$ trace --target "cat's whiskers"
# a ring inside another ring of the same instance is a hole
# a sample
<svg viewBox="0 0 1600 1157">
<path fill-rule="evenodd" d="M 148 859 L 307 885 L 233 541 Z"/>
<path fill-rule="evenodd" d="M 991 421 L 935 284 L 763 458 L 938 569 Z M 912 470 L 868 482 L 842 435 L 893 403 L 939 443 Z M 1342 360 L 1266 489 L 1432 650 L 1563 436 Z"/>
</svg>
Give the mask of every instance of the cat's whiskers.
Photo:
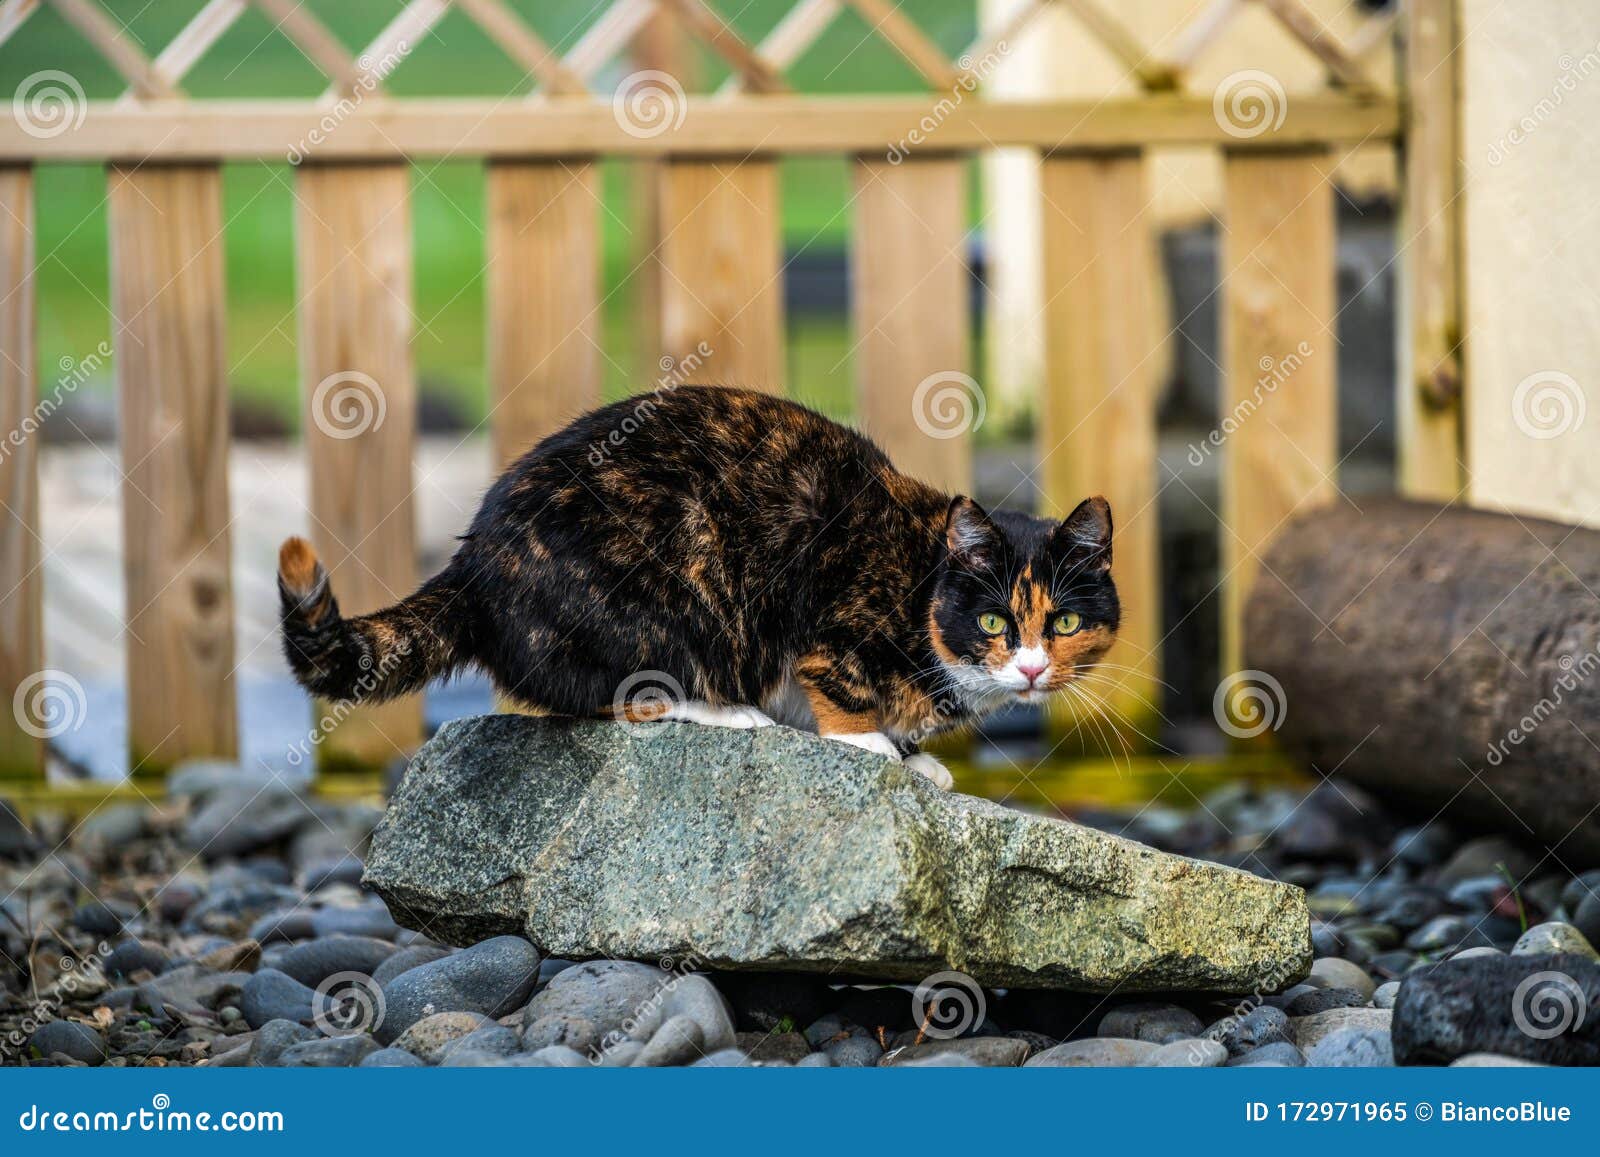
<svg viewBox="0 0 1600 1157">
<path fill-rule="evenodd" d="M 1099 738 L 1099 746 L 1112 754 L 1113 764 L 1116 757 L 1098 720 L 1105 715 L 1103 706 L 1086 695 L 1083 689 L 1069 685 L 1066 689 L 1076 699 L 1078 709 L 1074 713 L 1073 733 L 1081 732 L 1086 724 L 1094 729 Z M 1132 755 L 1127 749 L 1126 743 L 1113 727 L 1112 734 L 1124 745 L 1124 755 Z"/>
<path fill-rule="evenodd" d="M 1122 749 L 1122 757 L 1130 761 L 1134 751 L 1123 733 L 1124 729 L 1137 730 L 1132 724 L 1107 702 L 1082 684 L 1069 684 L 1066 688 L 1086 710 L 1085 717 L 1095 729 L 1100 738 L 1102 747 L 1110 753 L 1114 766 L 1116 762 L 1116 755 L 1099 721 L 1103 718 L 1110 728 L 1110 735 Z"/>
<path fill-rule="evenodd" d="M 1121 739 L 1121 731 L 1131 731 L 1147 744 L 1153 747 L 1159 746 L 1158 739 L 1148 735 L 1128 716 L 1103 696 L 1098 694 L 1091 685 L 1081 684 L 1075 689 L 1086 696 L 1091 696 L 1099 705 L 1109 722 L 1120 724 L 1120 728 L 1113 727 Z M 1121 685 L 1107 681 L 1107 685 L 1113 689 Z M 1125 738 L 1122 745 L 1128 749 Z M 1131 748 L 1127 753 L 1132 755 Z"/>
<path fill-rule="evenodd" d="M 1123 672 L 1143 678 L 1149 678 L 1148 672 L 1143 672 L 1133 668 L 1114 668 L 1110 671 L 1088 670 L 1082 671 L 1078 678 L 1086 684 L 1105 687 L 1113 691 L 1129 692 L 1129 684 L 1118 676 Z M 1156 703 L 1141 694 L 1137 694 L 1139 701 L 1148 708 L 1155 711 Z M 1169 690 L 1173 690 L 1170 684 L 1155 680 L 1162 686 Z"/>
<path fill-rule="evenodd" d="M 985 592 L 995 599 L 998 605 L 1005 606 L 1010 606 L 1009 594 L 1003 588 L 999 576 L 986 571 L 977 572 L 976 577 L 979 585 Z"/>
<path fill-rule="evenodd" d="M 1106 679 L 1102 672 L 1116 672 L 1134 675 L 1144 680 L 1149 680 L 1170 691 L 1176 692 L 1177 688 L 1172 684 L 1153 676 L 1148 671 L 1128 665 L 1112 663 L 1097 659 L 1091 664 L 1085 664 L 1076 668 L 1081 679 L 1096 675 Z"/>
<path fill-rule="evenodd" d="M 992 712 L 1010 698 L 1012 693 L 995 679 L 993 673 L 986 668 L 975 664 L 944 664 L 944 671 L 948 678 L 950 689 L 961 698 L 967 709 L 974 714 L 980 716 Z"/>
</svg>

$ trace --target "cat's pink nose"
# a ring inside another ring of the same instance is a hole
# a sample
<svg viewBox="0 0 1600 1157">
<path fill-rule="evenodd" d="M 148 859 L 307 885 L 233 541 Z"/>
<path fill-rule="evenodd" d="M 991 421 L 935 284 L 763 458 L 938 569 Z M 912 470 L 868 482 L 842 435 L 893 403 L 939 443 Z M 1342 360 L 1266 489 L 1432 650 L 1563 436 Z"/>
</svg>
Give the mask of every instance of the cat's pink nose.
<svg viewBox="0 0 1600 1157">
<path fill-rule="evenodd" d="M 1048 663 L 1037 665 L 1027 665 L 1019 663 L 1017 669 L 1029 681 L 1030 685 L 1034 684 L 1038 678 L 1048 668 Z"/>
</svg>

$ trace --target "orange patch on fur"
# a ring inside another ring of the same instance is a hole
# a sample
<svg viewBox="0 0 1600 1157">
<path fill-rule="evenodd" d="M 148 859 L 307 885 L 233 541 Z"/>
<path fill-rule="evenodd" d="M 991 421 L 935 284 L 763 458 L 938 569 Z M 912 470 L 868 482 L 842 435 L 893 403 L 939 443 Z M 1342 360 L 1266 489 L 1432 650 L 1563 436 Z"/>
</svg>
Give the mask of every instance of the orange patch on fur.
<svg viewBox="0 0 1600 1157">
<path fill-rule="evenodd" d="M 930 606 L 928 621 L 928 631 L 930 643 L 937 656 L 944 662 L 951 665 L 959 665 L 960 659 L 946 643 L 934 612 Z"/>
<path fill-rule="evenodd" d="M 892 685 L 882 696 L 883 722 L 892 729 L 907 733 L 920 731 L 935 732 L 942 729 L 939 725 L 942 712 L 936 701 L 926 693 L 903 678 L 897 678 Z"/>
<path fill-rule="evenodd" d="M 1053 689 L 1069 681 L 1079 667 L 1091 665 L 1103 657 L 1115 641 L 1114 633 L 1102 626 L 1094 626 L 1068 636 L 1054 636 L 1049 642 L 1048 649 L 1052 664 L 1052 676 L 1045 690 Z"/>
<path fill-rule="evenodd" d="M 671 707 L 670 703 L 651 701 L 637 704 L 627 703 L 618 708 L 612 708 L 601 713 L 603 718 L 607 716 L 630 723 L 643 723 L 654 722 L 666 717 Z"/>
<path fill-rule="evenodd" d="M 1053 607 L 1049 594 L 1043 586 L 1033 581 L 1031 564 L 1019 578 L 1013 589 L 1011 600 L 1011 607 L 1018 629 L 1022 646 L 1037 646 L 1042 642 L 1046 625 Z"/>
<path fill-rule="evenodd" d="M 309 594 L 317 581 L 318 560 L 315 550 L 308 541 L 299 537 L 290 537 L 281 545 L 279 555 L 279 573 L 284 583 L 289 589 L 302 595 Z"/>
<path fill-rule="evenodd" d="M 298 537 L 290 537 L 280 547 L 279 566 L 280 578 L 284 586 L 300 604 L 297 613 L 299 618 L 308 625 L 315 625 L 327 614 L 332 602 L 331 592 L 325 582 L 325 573 L 310 542 Z M 314 605 L 306 605 L 313 594 L 317 595 Z M 318 584 L 323 585 L 318 593 Z"/>
<path fill-rule="evenodd" d="M 848 734 L 861 734 L 879 730 L 879 720 L 871 713 L 856 713 L 845 710 L 818 692 L 803 686 L 821 735 Z"/>
</svg>

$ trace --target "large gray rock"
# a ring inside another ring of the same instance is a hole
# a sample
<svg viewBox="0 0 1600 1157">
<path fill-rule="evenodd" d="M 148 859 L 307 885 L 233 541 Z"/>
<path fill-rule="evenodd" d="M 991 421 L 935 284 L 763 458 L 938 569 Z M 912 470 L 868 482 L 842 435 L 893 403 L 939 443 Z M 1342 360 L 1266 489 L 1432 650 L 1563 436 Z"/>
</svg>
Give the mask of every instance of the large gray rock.
<svg viewBox="0 0 1600 1157">
<path fill-rule="evenodd" d="M 1600 967 L 1583 955 L 1556 955 L 1488 957 L 1464 961 L 1450 960 L 1409 974 L 1401 984 L 1393 1015 L 1393 1051 L 1399 1065 L 1438 1065 L 1475 1053 L 1490 1053 L 1555 1065 L 1600 1066 Z"/>
<path fill-rule="evenodd" d="M 415 757 L 374 837 L 365 880 L 404 919 L 463 944 L 501 933 L 521 933 L 551 956 L 683 961 L 696 968 L 784 970 L 917 982 L 942 969 L 960 970 L 987 986 L 1076 988 L 1090 991 L 1275 990 L 1305 974 L 1311 961 L 1308 909 L 1301 889 L 1154 850 L 1108 834 L 937 789 L 919 774 L 866 752 L 782 727 L 742 731 L 673 723 L 630 725 L 502 715 L 448 723 Z"/>
</svg>

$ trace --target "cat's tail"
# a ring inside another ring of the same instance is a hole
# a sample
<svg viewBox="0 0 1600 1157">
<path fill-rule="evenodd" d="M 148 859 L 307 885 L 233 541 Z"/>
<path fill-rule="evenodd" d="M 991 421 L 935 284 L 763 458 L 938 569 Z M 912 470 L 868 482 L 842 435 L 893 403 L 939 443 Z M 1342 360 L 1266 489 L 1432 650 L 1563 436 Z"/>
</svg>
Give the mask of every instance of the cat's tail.
<svg viewBox="0 0 1600 1157">
<path fill-rule="evenodd" d="M 326 572 L 309 542 L 292 536 L 280 547 L 278 580 L 285 657 L 298 682 L 312 694 L 335 701 L 378 702 L 421 689 L 432 678 L 450 673 L 470 662 L 468 607 L 453 564 L 397 604 L 371 614 L 350 618 L 342 618 Z"/>
</svg>

